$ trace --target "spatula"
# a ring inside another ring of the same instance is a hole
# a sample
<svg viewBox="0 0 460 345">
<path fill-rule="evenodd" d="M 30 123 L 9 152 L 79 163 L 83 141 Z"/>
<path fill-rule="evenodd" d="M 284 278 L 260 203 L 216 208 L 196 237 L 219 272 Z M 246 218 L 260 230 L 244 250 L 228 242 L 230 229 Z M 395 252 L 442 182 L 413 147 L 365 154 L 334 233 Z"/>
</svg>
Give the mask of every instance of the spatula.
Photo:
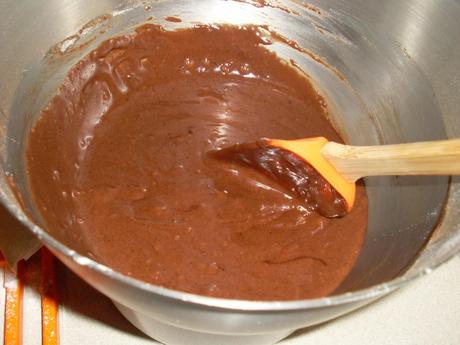
<svg viewBox="0 0 460 345">
<path fill-rule="evenodd" d="M 345 200 L 347 212 L 352 209 L 355 199 L 356 189 L 355 182 L 364 176 L 391 175 L 451 175 L 460 174 L 460 139 L 377 146 L 352 146 L 331 142 L 323 137 L 294 140 L 262 139 L 255 143 L 241 144 L 215 151 L 213 155 L 220 158 L 230 157 L 258 167 L 279 179 L 283 173 L 293 174 L 293 178 L 289 179 L 290 187 L 301 179 L 301 162 L 312 167 Z M 327 216 L 343 216 L 337 212 L 326 211 L 320 212 Z M 309 187 L 314 187 L 318 183 L 314 178 Z M 289 169 L 282 168 L 288 159 Z M 289 158 L 286 154 L 295 156 L 294 160 Z M 267 151 L 271 154 L 264 156 Z M 254 157 L 254 152 L 258 153 Z"/>
</svg>

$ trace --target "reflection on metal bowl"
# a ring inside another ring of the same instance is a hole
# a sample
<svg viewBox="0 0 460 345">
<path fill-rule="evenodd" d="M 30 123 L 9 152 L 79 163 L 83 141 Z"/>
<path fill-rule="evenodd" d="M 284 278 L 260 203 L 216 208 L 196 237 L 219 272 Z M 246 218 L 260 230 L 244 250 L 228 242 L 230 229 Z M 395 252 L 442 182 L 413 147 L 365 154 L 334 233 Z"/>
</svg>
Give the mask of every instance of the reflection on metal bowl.
<svg viewBox="0 0 460 345">
<path fill-rule="evenodd" d="M 370 178 L 366 181 L 369 199 L 369 227 L 363 250 L 351 274 L 332 297 L 286 302 L 263 302 L 217 299 L 179 292 L 144 283 L 122 275 L 94 261 L 55 239 L 40 227 L 40 218 L 31 203 L 24 165 L 24 144 L 27 131 L 70 67 L 100 42 L 112 36 L 128 32 L 141 23 L 152 20 L 169 28 L 183 27 L 195 23 L 265 24 L 280 36 L 297 43 L 302 49 L 295 49 L 283 43 L 271 46 L 282 57 L 294 60 L 311 78 L 330 106 L 331 120 L 348 142 L 355 145 L 417 141 L 460 136 L 460 21 L 460 4 L 456 2 L 414 1 L 313 1 L 281 0 L 274 2 L 204 0 L 198 1 L 135 1 L 121 0 L 52 2 L 41 0 L 31 2 L 6 0 L 0 6 L 0 46 L 8 48 L 0 50 L 0 161 L 2 165 L 0 196 L 2 202 L 69 267 L 91 285 L 112 299 L 123 314 L 144 332 L 167 344 L 272 344 L 299 328 L 319 323 L 344 314 L 383 296 L 436 267 L 457 253 L 460 247 L 459 214 L 460 182 L 442 177 Z M 5 179 L 11 173 L 14 177 L 28 213 L 28 217 L 19 206 Z M 183 22 L 162 20 L 168 16 L 180 17 Z"/>
</svg>

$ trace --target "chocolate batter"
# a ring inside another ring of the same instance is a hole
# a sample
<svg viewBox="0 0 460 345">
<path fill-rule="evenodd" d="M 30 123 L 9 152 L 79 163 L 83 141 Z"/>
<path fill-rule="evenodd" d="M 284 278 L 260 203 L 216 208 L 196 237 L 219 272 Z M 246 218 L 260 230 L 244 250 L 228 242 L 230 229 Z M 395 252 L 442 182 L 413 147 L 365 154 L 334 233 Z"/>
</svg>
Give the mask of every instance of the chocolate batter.
<svg viewBox="0 0 460 345">
<path fill-rule="evenodd" d="M 268 43 L 256 27 L 200 26 L 191 29 L 168 32 L 153 24 L 137 28 L 135 34 L 112 39 L 104 43 L 73 68 L 30 132 L 27 153 L 30 185 L 47 230 L 66 244 L 127 275 L 166 287 L 204 295 L 253 300 L 282 300 L 312 298 L 330 294 L 348 274 L 361 248 L 367 221 L 367 202 L 363 186 L 358 187 L 356 204 L 352 212 L 344 218 L 328 219 L 306 207 L 303 200 L 275 181 L 250 167 L 231 162 L 209 159 L 206 152 L 240 142 L 251 142 L 263 137 L 291 139 L 322 135 L 331 140 L 340 141 L 339 136 L 329 123 L 323 101 L 303 75 L 263 47 Z"/>
</svg>

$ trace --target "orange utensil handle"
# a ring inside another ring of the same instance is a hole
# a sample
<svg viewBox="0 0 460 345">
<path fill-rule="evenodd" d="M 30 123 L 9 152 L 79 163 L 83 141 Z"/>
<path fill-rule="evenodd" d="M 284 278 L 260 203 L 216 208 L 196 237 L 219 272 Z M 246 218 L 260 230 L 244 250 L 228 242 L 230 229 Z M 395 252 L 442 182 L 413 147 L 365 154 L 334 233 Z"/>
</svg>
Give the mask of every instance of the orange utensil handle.
<svg viewBox="0 0 460 345">
<path fill-rule="evenodd" d="M 40 251 L 41 259 L 41 279 L 40 283 L 42 315 L 42 345 L 59 345 L 58 311 L 59 306 L 58 303 L 58 299 L 56 278 L 55 265 L 55 259 L 48 249 L 44 247 Z"/>
<path fill-rule="evenodd" d="M 4 345 L 22 345 L 22 312 L 23 290 L 22 274 L 24 261 L 23 262 L 18 263 L 18 271 L 17 276 L 6 267 L 4 267 L 5 285 L 6 290 L 5 305 L 4 335 Z"/>
</svg>

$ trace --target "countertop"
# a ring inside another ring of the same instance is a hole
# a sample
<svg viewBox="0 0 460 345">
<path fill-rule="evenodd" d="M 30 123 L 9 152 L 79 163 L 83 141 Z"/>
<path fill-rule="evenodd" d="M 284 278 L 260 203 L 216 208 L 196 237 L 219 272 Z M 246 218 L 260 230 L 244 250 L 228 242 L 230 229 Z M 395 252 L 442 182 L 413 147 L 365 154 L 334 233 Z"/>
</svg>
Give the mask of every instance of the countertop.
<svg viewBox="0 0 460 345">
<path fill-rule="evenodd" d="M 300 330 L 281 342 L 280 345 L 372 344 L 377 345 L 412 345 L 449 345 L 460 344 L 460 258 L 457 257 L 426 276 L 374 303 L 339 319 L 317 326 Z M 126 321 L 107 298 L 95 291 L 62 265 L 58 264 L 57 271 L 60 303 L 59 312 L 60 345 L 153 345 L 158 343 L 148 338 Z M 41 316 L 40 296 L 34 282 L 37 278 L 32 272 L 40 265 L 36 258 L 28 264 L 28 280 L 24 292 L 23 317 L 23 345 L 41 345 Z M 0 288 L 0 308 L 4 309 L 5 291 Z"/>
</svg>

